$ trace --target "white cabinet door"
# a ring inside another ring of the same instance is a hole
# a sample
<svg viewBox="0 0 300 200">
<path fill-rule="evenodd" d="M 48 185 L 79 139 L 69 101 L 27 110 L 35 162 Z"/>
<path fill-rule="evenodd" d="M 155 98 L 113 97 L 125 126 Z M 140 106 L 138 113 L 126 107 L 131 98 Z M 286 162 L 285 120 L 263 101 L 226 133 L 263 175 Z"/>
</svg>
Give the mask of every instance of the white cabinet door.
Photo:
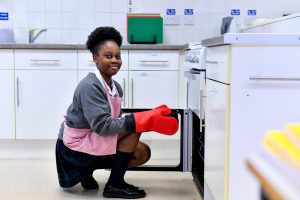
<svg viewBox="0 0 300 200">
<path fill-rule="evenodd" d="M 232 50 L 233 61 L 232 59 L 231 85 L 230 120 L 230 172 L 229 170 L 230 180 L 229 185 L 233 186 L 239 184 L 239 188 L 232 187 L 229 191 L 229 199 L 253 199 L 259 192 L 257 181 L 253 179 L 253 174 L 250 173 L 245 163 L 249 156 L 260 151 L 262 147 L 262 141 L 267 131 L 271 129 L 276 130 L 282 130 L 287 123 L 300 122 L 300 112 L 299 108 L 300 96 L 300 87 L 299 48 L 291 47 L 281 47 L 267 46 L 265 47 L 234 47 Z M 245 198 L 243 197 L 246 192 L 250 194 Z M 243 176 L 243 181 L 239 178 Z"/>
<path fill-rule="evenodd" d="M 114 77 L 113 75 L 113 79 L 118 82 L 121 86 L 123 91 L 123 100 L 122 107 L 124 108 L 128 108 L 128 96 L 129 98 L 128 89 L 128 71 L 119 71 Z M 79 72 L 78 77 L 79 81 L 87 75 L 87 74 L 91 72 L 95 72 L 98 70 L 79 70 Z"/>
<path fill-rule="evenodd" d="M 206 121 L 205 138 L 204 175 L 209 191 L 204 192 L 205 196 L 211 192 L 215 199 L 225 199 L 225 185 L 224 185 L 226 178 L 227 161 L 228 149 L 228 140 L 229 108 L 229 86 L 212 80 L 207 80 L 206 83 Z"/>
<path fill-rule="evenodd" d="M 73 95 L 77 82 L 77 70 L 16 70 L 16 107 L 16 139 L 53 139 L 57 138 L 58 130 L 68 107 L 71 103 Z"/>
<path fill-rule="evenodd" d="M 0 69 L 13 69 L 14 67 L 14 59 L 13 50 L 11 49 L 1 49 L 0 52 L 0 61 L 1 59 L 0 65 Z"/>
<path fill-rule="evenodd" d="M 130 93 L 129 100 L 130 98 L 130 103 L 129 107 L 134 108 L 152 108 L 162 104 L 165 104 L 172 108 L 178 108 L 178 99 L 179 99 L 178 95 L 179 91 L 178 80 L 178 71 L 129 71 L 130 87 Z"/>
<path fill-rule="evenodd" d="M 12 139 L 15 137 L 14 134 L 14 129 L 15 125 L 14 120 L 14 71 L 12 70 L 0 70 L 0 91 L 1 95 L 0 112 L 0 119 L 1 123 L 0 128 L 0 139 Z"/>
</svg>

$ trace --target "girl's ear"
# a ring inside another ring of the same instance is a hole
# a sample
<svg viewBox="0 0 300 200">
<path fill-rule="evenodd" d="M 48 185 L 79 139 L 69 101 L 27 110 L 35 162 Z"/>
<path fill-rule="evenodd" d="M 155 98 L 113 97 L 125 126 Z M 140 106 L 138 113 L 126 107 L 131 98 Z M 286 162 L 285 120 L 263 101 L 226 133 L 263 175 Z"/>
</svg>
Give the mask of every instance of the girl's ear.
<svg viewBox="0 0 300 200">
<path fill-rule="evenodd" d="M 96 54 L 92 54 L 93 56 L 93 60 L 97 65 L 97 60 L 98 56 Z"/>
</svg>

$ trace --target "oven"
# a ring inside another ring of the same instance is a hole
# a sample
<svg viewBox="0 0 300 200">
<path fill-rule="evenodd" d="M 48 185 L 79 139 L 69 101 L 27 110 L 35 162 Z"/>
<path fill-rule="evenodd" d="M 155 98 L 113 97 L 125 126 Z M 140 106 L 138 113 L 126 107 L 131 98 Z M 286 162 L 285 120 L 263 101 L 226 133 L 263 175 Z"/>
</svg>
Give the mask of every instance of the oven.
<svg viewBox="0 0 300 200">
<path fill-rule="evenodd" d="M 198 45 L 195 52 L 192 48 L 193 53 L 189 53 L 189 55 L 193 55 L 194 58 L 198 57 L 195 62 L 188 59 L 186 59 L 187 63 L 187 69 L 184 74 L 187 80 L 187 97 L 188 119 L 188 134 L 191 139 L 191 169 L 194 181 L 202 197 L 204 196 L 204 159 L 205 143 L 204 141 L 205 127 L 205 76 L 206 72 L 203 60 L 204 59 L 205 51 L 202 49 L 198 49 L 202 47 Z M 197 65 L 194 64 L 197 63 Z"/>
</svg>

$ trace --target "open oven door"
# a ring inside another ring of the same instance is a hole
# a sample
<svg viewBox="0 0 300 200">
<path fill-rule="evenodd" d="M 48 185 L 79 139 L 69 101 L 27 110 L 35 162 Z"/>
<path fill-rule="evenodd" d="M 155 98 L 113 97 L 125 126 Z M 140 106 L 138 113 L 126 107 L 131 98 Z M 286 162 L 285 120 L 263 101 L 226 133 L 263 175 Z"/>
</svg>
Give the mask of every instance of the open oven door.
<svg viewBox="0 0 300 200">
<path fill-rule="evenodd" d="M 177 133 L 171 136 L 169 136 L 153 132 L 142 133 L 140 140 L 145 143 L 150 147 L 151 151 L 151 157 L 148 162 L 141 166 L 129 169 L 129 170 L 142 171 L 190 171 L 190 166 L 189 162 L 190 156 L 191 151 L 189 149 L 191 145 L 190 139 L 187 134 L 187 125 L 188 111 L 183 109 L 172 109 L 172 111 L 178 111 L 179 129 Z M 148 110 L 150 109 L 122 109 L 124 115 Z"/>
</svg>

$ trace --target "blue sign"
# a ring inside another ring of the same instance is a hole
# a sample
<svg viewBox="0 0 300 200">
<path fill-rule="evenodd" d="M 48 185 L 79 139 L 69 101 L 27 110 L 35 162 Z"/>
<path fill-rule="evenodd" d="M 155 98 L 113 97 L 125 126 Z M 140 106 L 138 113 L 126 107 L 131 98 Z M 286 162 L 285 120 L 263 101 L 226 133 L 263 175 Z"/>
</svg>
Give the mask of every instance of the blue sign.
<svg viewBox="0 0 300 200">
<path fill-rule="evenodd" d="M 231 9 L 231 15 L 240 15 L 240 9 Z"/>
<path fill-rule="evenodd" d="M 184 9 L 184 15 L 193 15 L 193 9 Z"/>
<path fill-rule="evenodd" d="M 167 15 L 176 15 L 176 9 L 167 9 L 166 12 Z"/>
<path fill-rule="evenodd" d="M 8 13 L 6 12 L 0 12 L 0 20 L 8 20 Z"/>
<path fill-rule="evenodd" d="M 255 16 L 256 14 L 256 10 L 248 10 L 248 15 L 250 15 Z"/>
</svg>

